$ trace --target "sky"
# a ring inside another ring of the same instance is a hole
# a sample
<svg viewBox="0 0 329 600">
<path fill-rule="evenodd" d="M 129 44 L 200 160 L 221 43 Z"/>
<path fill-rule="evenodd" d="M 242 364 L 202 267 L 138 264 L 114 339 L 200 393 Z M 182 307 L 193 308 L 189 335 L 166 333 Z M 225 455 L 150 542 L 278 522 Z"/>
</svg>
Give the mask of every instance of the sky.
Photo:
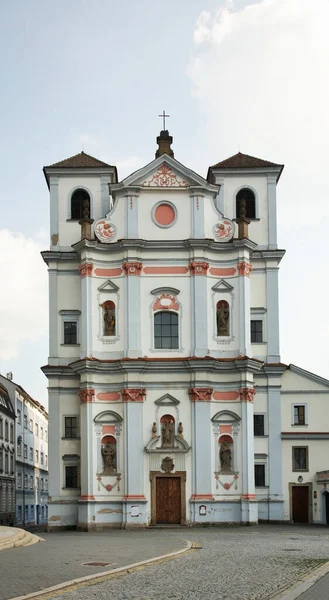
<svg viewBox="0 0 329 600">
<path fill-rule="evenodd" d="M 209 166 L 239 151 L 286 165 L 278 186 L 278 225 L 279 247 L 287 250 L 280 272 L 281 359 L 329 379 L 327 296 L 329 292 L 326 255 L 328 246 L 329 187 L 327 162 L 329 154 L 329 88 L 327 72 L 329 59 L 329 0 L 263 0 L 251 3 L 246 0 L 168 0 L 164 3 L 142 0 L 137 3 L 130 0 L 56 0 L 14 0 L 0 3 L 0 175 L 1 187 L 0 264 L 2 279 L 0 299 L 0 373 L 13 372 L 14 380 L 42 403 L 47 405 L 47 381 L 39 368 L 48 361 L 48 276 L 39 252 L 49 246 L 49 195 L 41 168 L 75 154 L 81 150 L 118 167 L 120 179 L 153 159 L 161 123 L 158 116 L 164 108 L 170 116 L 168 127 L 174 139 L 175 158 L 204 177 Z"/>
</svg>

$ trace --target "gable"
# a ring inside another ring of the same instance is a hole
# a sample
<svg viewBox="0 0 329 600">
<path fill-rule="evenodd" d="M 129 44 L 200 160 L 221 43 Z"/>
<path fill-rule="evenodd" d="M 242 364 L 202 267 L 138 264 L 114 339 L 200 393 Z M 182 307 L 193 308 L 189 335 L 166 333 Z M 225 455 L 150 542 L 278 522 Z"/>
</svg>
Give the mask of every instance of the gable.
<svg viewBox="0 0 329 600">
<path fill-rule="evenodd" d="M 228 283 L 225 280 L 221 279 L 221 280 L 217 282 L 213 287 L 212 285 L 212 290 L 218 292 L 232 292 L 234 288 Z"/>
<path fill-rule="evenodd" d="M 155 402 L 156 405 L 161 406 L 176 406 L 179 404 L 179 400 L 178 400 L 168 393 L 162 396 L 157 400 Z"/>
<path fill-rule="evenodd" d="M 100 292 L 115 293 L 119 291 L 119 287 L 115 284 L 109 280 L 108 280 L 100 286 L 98 287 L 98 291 Z"/>
<path fill-rule="evenodd" d="M 283 374 L 282 377 L 282 393 L 287 393 L 308 391 L 329 392 L 329 381 L 315 374 L 300 368 L 295 365 L 290 364 Z"/>
</svg>

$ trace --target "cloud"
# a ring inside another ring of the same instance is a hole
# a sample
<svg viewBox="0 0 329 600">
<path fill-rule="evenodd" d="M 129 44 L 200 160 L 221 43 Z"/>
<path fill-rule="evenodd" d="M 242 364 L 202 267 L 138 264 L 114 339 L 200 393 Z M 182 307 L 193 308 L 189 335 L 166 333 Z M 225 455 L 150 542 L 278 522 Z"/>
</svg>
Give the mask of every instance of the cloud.
<svg viewBox="0 0 329 600">
<path fill-rule="evenodd" d="M 40 255 L 41 248 L 38 243 L 20 233 L 14 233 L 7 230 L 0 230 L 0 269 L 2 281 L 0 300 L 0 358 L 5 360 L 15 358 L 19 353 L 22 344 L 34 341 L 43 336 L 48 330 L 48 302 L 47 279 L 47 269 Z M 43 240 L 43 232 L 39 235 Z"/>
<path fill-rule="evenodd" d="M 230 4 L 221 5 L 215 13 L 202 12 L 196 23 L 194 33 L 194 53 L 187 70 L 192 83 L 192 93 L 198 104 L 205 127 L 209 164 L 213 164 L 239 151 L 287 165 L 278 186 L 279 245 L 287 248 L 287 255 L 282 262 L 281 275 L 281 338 L 284 359 L 329 376 L 327 353 L 329 326 L 323 316 L 327 313 L 326 299 L 329 289 L 326 278 L 327 224 L 329 213 L 329 185 L 327 176 L 329 148 L 329 89 L 327 74 L 329 55 L 329 37 L 326 29 L 329 18 L 329 0 L 263 0 L 236 11 Z"/>
</svg>

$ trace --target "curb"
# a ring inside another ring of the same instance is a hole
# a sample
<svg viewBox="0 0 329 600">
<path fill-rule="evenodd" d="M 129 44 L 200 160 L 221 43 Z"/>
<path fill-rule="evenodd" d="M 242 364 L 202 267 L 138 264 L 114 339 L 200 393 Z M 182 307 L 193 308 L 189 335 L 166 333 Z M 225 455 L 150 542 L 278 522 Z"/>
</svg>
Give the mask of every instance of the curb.
<svg viewBox="0 0 329 600">
<path fill-rule="evenodd" d="M 295 600 L 302 594 L 310 588 L 319 580 L 329 572 L 329 562 L 325 563 L 311 572 L 313 574 L 302 577 L 296 582 L 284 591 L 281 592 L 273 596 L 269 596 L 266 600 Z"/>
<path fill-rule="evenodd" d="M 10 600 L 29 600 L 35 598 L 42 598 L 48 596 L 49 594 L 56 595 L 62 591 L 69 591 L 69 588 L 79 587 L 90 582 L 99 583 L 116 575 L 124 575 L 140 567 L 162 561 L 168 559 L 175 558 L 190 551 L 199 547 L 197 543 L 184 540 L 186 544 L 186 547 L 180 550 L 170 553 L 135 563 L 125 566 L 95 574 L 86 576 L 68 581 L 39 591 L 16 597 L 10 598 Z"/>
</svg>

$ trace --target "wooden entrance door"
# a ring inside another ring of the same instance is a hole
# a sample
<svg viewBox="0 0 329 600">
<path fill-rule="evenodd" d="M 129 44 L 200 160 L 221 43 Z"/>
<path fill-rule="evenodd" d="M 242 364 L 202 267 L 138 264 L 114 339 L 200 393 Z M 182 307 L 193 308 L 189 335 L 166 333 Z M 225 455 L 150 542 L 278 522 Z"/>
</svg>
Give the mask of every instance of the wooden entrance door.
<svg viewBox="0 0 329 600">
<path fill-rule="evenodd" d="M 292 519 L 294 523 L 309 523 L 309 490 L 308 486 L 292 486 Z"/>
<path fill-rule="evenodd" d="M 181 524 L 181 500 L 180 477 L 157 477 L 156 482 L 156 524 Z"/>
</svg>

